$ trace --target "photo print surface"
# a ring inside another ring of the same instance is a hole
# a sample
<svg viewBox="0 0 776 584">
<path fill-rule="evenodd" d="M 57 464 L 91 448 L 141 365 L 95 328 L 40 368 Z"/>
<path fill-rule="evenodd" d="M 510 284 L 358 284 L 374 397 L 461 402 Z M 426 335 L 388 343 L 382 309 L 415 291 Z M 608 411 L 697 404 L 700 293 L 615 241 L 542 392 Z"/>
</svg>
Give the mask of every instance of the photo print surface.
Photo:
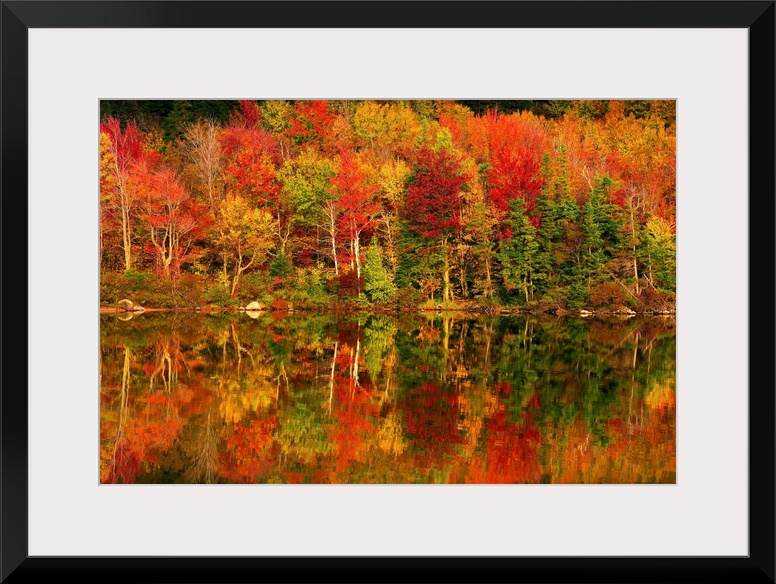
<svg viewBox="0 0 776 584">
<path fill-rule="evenodd" d="M 101 100 L 98 138 L 100 146 L 100 483 L 506 484 L 511 483 L 619 484 L 676 483 L 676 102 L 672 100 Z"/>
</svg>

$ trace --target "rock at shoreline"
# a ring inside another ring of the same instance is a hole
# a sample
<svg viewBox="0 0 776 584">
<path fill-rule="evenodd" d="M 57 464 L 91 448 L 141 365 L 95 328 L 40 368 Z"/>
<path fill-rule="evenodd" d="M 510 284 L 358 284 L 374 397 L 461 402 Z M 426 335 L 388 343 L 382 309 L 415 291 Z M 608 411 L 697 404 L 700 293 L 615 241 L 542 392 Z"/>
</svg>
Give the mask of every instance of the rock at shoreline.
<svg viewBox="0 0 776 584">
<path fill-rule="evenodd" d="M 134 304 L 131 300 L 125 299 L 121 299 L 117 304 L 118 307 L 126 311 L 131 311 L 133 310 Z"/>
<path fill-rule="evenodd" d="M 264 309 L 265 307 L 262 303 L 255 301 L 251 301 L 244 309 L 244 310 L 253 311 L 259 311 Z"/>
<path fill-rule="evenodd" d="M 132 312 L 139 313 L 144 312 L 145 310 L 145 308 L 143 306 L 136 304 L 132 306 Z"/>
</svg>

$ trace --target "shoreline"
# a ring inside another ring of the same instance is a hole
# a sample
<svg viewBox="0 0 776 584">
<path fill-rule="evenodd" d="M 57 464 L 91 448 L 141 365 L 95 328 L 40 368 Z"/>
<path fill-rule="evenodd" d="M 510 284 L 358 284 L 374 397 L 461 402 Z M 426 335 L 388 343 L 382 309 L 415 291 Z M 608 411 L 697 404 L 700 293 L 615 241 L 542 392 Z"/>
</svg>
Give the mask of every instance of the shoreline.
<svg viewBox="0 0 776 584">
<path fill-rule="evenodd" d="M 300 307 L 277 309 L 266 307 L 259 309 L 247 309 L 243 307 L 217 307 L 213 306 L 193 307 L 143 307 L 137 310 L 108 305 L 100 305 L 100 315 L 115 314 L 126 314 L 139 315 L 144 313 L 165 312 L 186 312 L 206 314 L 214 313 L 248 313 L 252 315 L 266 312 L 301 313 L 315 313 L 319 312 L 344 313 L 370 312 L 375 313 L 447 313 L 454 312 L 495 316 L 518 315 L 575 316 L 579 317 L 604 316 L 623 316 L 627 317 L 646 316 L 676 317 L 676 309 L 638 311 L 617 309 L 562 309 L 552 308 L 546 309 L 534 308 L 484 306 L 467 306 L 442 308 L 402 307 L 368 307 L 344 306 L 321 308 Z"/>
</svg>

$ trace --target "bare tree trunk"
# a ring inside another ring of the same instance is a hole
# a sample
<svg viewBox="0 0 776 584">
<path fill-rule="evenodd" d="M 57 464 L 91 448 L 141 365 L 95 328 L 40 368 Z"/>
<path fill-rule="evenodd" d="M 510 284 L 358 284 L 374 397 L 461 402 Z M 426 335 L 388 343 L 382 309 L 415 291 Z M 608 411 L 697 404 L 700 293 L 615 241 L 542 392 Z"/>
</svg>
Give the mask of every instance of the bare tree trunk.
<svg viewBox="0 0 776 584">
<path fill-rule="evenodd" d="M 443 302 L 447 303 L 450 299 L 450 268 L 449 264 L 447 240 L 448 239 L 444 238 L 442 243 L 442 247 L 444 259 L 443 282 Z"/>
<path fill-rule="evenodd" d="M 190 160 L 195 166 L 207 197 L 210 210 L 215 212 L 219 202 L 216 198 L 216 192 L 215 185 L 223 163 L 223 151 L 218 140 L 218 128 L 213 119 L 190 125 L 186 128 L 184 148 Z"/>
<path fill-rule="evenodd" d="M 287 244 L 290 234 L 290 221 L 287 221 L 285 226 L 282 225 L 282 219 L 280 209 L 277 212 L 277 231 L 278 239 L 280 243 L 280 252 L 282 255 L 286 255 L 286 248 Z"/>
<path fill-rule="evenodd" d="M 115 481 L 116 475 L 116 471 L 117 459 L 119 455 L 119 449 L 122 445 L 124 438 L 125 430 L 125 426 L 127 422 L 129 406 L 129 391 L 131 372 L 130 368 L 131 362 L 131 350 L 126 346 L 124 346 L 124 361 L 123 365 L 120 395 L 120 402 L 117 429 L 111 461 L 112 473 Z"/>
<path fill-rule="evenodd" d="M 491 271 L 490 254 L 486 252 L 485 257 L 486 285 L 485 286 L 484 294 L 486 298 L 491 298 L 493 293 L 493 289 L 491 275 Z"/>
<path fill-rule="evenodd" d="M 238 260 L 235 266 L 235 273 L 232 282 L 230 293 L 230 297 L 234 298 L 239 280 L 241 274 L 245 268 L 242 265 L 242 254 L 238 254 Z"/>
<path fill-rule="evenodd" d="M 131 233 L 129 205 L 123 189 L 122 187 L 121 198 L 121 217 L 122 239 L 125 264 L 125 273 L 131 269 Z"/>
<path fill-rule="evenodd" d="M 466 281 L 465 253 L 465 247 L 462 241 L 459 241 L 458 249 L 459 269 L 461 289 L 461 293 L 463 298 L 468 298 L 468 291 Z"/>
<path fill-rule="evenodd" d="M 335 367 L 338 349 L 338 342 L 335 342 L 334 349 L 334 354 L 332 358 L 331 366 L 330 381 L 329 388 L 330 386 L 329 407 L 329 414 L 331 414 L 333 397 Z"/>
<path fill-rule="evenodd" d="M 331 242 L 331 252 L 335 270 L 335 275 L 339 275 L 338 263 L 336 245 L 336 234 L 335 211 L 333 205 L 329 203 L 327 211 L 329 222 L 328 228 Z"/>
<path fill-rule="evenodd" d="M 239 279 L 242 272 L 243 271 L 238 264 L 236 267 L 234 276 L 232 280 L 232 285 L 230 291 L 230 297 L 234 298 L 236 293 L 237 288 Z"/>
<path fill-rule="evenodd" d="M 357 276 L 360 282 L 361 273 L 360 252 L 360 240 L 359 233 L 357 232 L 354 239 L 354 251 L 355 261 Z"/>
<path fill-rule="evenodd" d="M 447 376 L 447 371 L 449 356 L 449 346 L 451 327 L 451 317 L 445 316 L 443 319 L 443 347 L 444 351 L 443 376 Z"/>
<path fill-rule="evenodd" d="M 635 209 L 634 202 L 637 196 L 638 195 L 634 194 L 629 198 L 630 216 L 631 246 L 635 284 L 635 294 L 638 298 L 640 294 L 639 277 L 636 255 L 636 239 L 635 216 Z"/>
<path fill-rule="evenodd" d="M 524 275 L 523 279 L 524 291 L 526 304 L 530 303 L 529 302 L 529 287 L 527 278 Z"/>
<path fill-rule="evenodd" d="M 358 362 L 360 354 L 360 339 L 357 339 L 357 344 L 352 369 L 351 371 L 353 383 L 353 388 L 359 387 L 359 367 Z"/>
</svg>

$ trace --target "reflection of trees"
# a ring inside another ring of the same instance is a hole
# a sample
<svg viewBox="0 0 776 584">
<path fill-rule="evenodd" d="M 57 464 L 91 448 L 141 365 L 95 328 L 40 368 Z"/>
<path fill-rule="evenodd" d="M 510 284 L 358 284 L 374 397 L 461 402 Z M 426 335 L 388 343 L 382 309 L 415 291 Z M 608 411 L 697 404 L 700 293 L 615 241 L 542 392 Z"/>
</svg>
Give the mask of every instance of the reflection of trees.
<svg viewBox="0 0 776 584">
<path fill-rule="evenodd" d="M 230 326 L 230 337 L 233 349 L 229 350 L 228 339 L 223 339 L 222 357 L 218 383 L 219 413 L 226 424 L 238 423 L 248 414 L 269 410 L 278 401 L 281 379 L 286 377 L 284 365 L 280 365 L 281 371 L 279 375 L 275 373 L 276 368 L 273 356 L 252 346 L 244 345 L 240 342 L 240 334 L 233 321 Z M 242 355 L 247 355 L 250 361 L 250 366 L 243 367 Z"/>
<path fill-rule="evenodd" d="M 290 315 L 276 320 L 269 313 L 254 320 L 232 315 L 186 317 L 142 316 L 127 322 L 105 321 L 101 335 L 101 480 L 108 482 L 515 482 L 608 482 L 671 481 L 675 475 L 675 336 L 671 320 L 548 319 L 519 316 L 494 318 L 468 314 L 431 313 L 424 315 Z"/>
<path fill-rule="evenodd" d="M 331 362 L 331 369 L 329 383 L 329 395 L 328 408 L 329 414 L 331 414 L 334 391 L 334 385 L 336 365 L 337 356 L 338 348 L 338 344 L 339 343 L 335 342 L 333 356 Z"/>
<path fill-rule="evenodd" d="M 116 455 L 112 463 L 102 463 L 101 476 L 107 482 L 156 482 L 168 480 L 160 477 L 161 462 L 168 460 L 189 414 L 194 413 L 202 400 L 195 390 L 199 385 L 195 375 L 189 369 L 198 367 L 196 360 L 189 357 L 190 365 L 181 348 L 181 335 L 177 328 L 175 319 L 158 320 L 156 327 L 149 326 L 148 319 L 139 318 L 121 325 L 126 328 L 117 330 L 108 323 L 102 326 L 102 354 L 101 373 L 103 381 L 101 415 L 102 431 L 110 427 L 114 414 L 112 410 L 114 401 L 110 399 L 110 379 L 120 379 L 115 443 Z M 182 382 L 180 374 L 188 371 L 187 383 Z M 120 360 L 116 358 L 120 353 L 124 357 Z"/>
<path fill-rule="evenodd" d="M 125 428 L 128 415 L 131 350 L 125 346 L 123 351 L 124 355 L 121 376 L 118 411 L 116 415 L 115 433 L 111 441 L 113 446 L 109 448 L 110 454 L 102 457 L 101 482 L 117 482 L 120 476 L 124 480 L 123 471 L 126 466 L 127 455 L 126 448 Z M 107 408 L 106 404 L 104 394 L 101 408 L 104 412 Z M 103 423 L 103 429 L 111 424 Z M 101 418 L 107 422 L 108 415 Z M 103 387 L 103 394 L 107 388 Z"/>
<path fill-rule="evenodd" d="M 159 377 L 163 385 L 164 391 L 169 394 L 178 384 L 178 362 L 173 363 L 173 354 L 177 359 L 179 350 L 179 346 L 171 346 L 171 339 L 167 338 L 162 338 L 157 344 L 157 365 L 149 377 L 149 387 L 152 392 L 155 388 L 155 382 Z"/>
<path fill-rule="evenodd" d="M 117 420 L 113 444 L 113 451 L 108 463 L 103 463 L 101 477 L 106 482 L 136 482 L 145 472 L 144 463 L 154 464 L 164 452 L 172 446 L 183 424 L 177 409 L 172 391 L 177 381 L 176 367 L 173 356 L 164 343 L 165 350 L 144 351 L 123 345 L 123 357 L 120 368 L 116 367 L 114 374 L 108 366 L 107 377 L 120 376 L 118 411 L 113 414 Z M 103 413 L 102 420 L 110 421 L 110 402 L 102 406 Z M 154 381 L 157 377 L 163 379 L 164 383 L 161 393 L 155 389 Z M 141 373 L 133 374 L 133 369 L 145 372 L 148 384 L 140 383 Z"/>
<path fill-rule="evenodd" d="M 215 483 L 221 467 L 220 442 L 220 431 L 213 419 L 215 417 L 212 412 L 208 411 L 204 418 L 193 430 L 195 437 L 188 445 L 189 463 L 184 472 L 186 482 L 201 483 Z"/>
</svg>

